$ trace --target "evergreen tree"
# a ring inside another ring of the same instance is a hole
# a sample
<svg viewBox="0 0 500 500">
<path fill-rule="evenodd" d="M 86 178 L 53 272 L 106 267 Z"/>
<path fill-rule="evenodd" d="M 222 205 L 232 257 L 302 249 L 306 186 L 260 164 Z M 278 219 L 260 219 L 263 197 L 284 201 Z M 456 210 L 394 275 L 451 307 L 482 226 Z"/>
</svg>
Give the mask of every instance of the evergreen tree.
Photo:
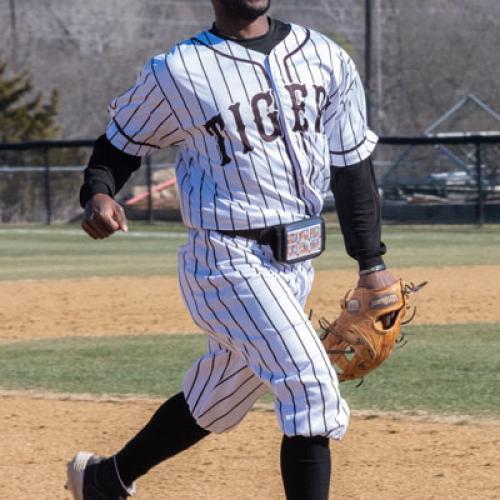
<svg viewBox="0 0 500 500">
<path fill-rule="evenodd" d="M 0 142 L 15 142 L 35 140 L 53 139 L 61 132 L 55 122 L 58 110 L 58 94 L 55 89 L 45 103 L 40 92 L 35 92 L 29 73 L 23 72 L 10 78 L 7 75 L 7 64 L 0 59 Z"/>
<path fill-rule="evenodd" d="M 84 152 L 79 149 L 51 149 L 46 152 L 42 149 L 32 149 L 24 151 L 0 151 L 0 166 L 7 166 L 7 171 L 0 173 L 0 223 L 43 222 L 46 216 L 45 212 L 46 180 L 43 172 L 30 169 L 8 171 L 9 167 L 45 167 L 47 159 L 51 165 L 81 165 L 84 161 Z M 35 91 L 31 77 L 27 71 L 14 75 L 8 75 L 7 65 L 0 57 L 0 143 L 4 142 L 13 143 L 56 139 L 60 137 L 61 130 L 56 121 L 58 112 L 58 94 L 55 90 L 45 99 L 40 92 Z M 57 172 L 50 172 L 50 195 L 53 214 L 55 220 L 67 220 L 73 218 L 78 211 L 78 189 L 81 182 L 81 173 Z"/>
</svg>

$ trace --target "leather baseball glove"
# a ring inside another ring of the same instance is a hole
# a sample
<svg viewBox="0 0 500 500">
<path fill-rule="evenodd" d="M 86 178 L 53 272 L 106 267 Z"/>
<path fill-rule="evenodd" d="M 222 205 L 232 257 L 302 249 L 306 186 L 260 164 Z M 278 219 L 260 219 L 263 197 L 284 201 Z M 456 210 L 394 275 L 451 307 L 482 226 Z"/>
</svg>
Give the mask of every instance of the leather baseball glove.
<svg viewBox="0 0 500 500">
<path fill-rule="evenodd" d="M 357 288 L 348 292 L 341 302 L 341 312 L 339 316 L 334 322 L 330 323 L 324 319 L 320 320 L 320 325 L 323 331 L 321 339 L 332 363 L 339 370 L 338 375 L 340 381 L 362 378 L 380 365 L 390 354 L 396 345 L 402 341 L 401 326 L 410 322 L 413 318 L 416 310 L 413 304 L 414 295 L 427 283 L 422 283 L 416 286 L 412 283 L 406 284 L 402 279 L 388 287 L 381 289 Z M 409 318 L 404 321 L 410 310 Z"/>
</svg>

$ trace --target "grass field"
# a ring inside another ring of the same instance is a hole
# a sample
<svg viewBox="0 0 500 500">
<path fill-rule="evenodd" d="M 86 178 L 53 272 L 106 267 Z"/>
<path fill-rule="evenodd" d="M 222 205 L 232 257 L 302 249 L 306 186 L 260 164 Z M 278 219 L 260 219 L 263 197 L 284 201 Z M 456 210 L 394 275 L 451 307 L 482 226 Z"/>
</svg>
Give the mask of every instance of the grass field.
<svg viewBox="0 0 500 500">
<path fill-rule="evenodd" d="M 204 348 L 204 338 L 199 335 L 150 335 L 146 333 L 138 337 L 115 336 L 95 339 L 83 338 L 14 342 L 0 346 L 0 388 L 103 394 L 139 394 L 153 396 L 167 395 L 178 389 L 182 375 L 192 361 Z M 500 416 L 500 324 L 470 324 L 444 326 L 426 325 L 412 328 L 410 346 L 396 354 L 360 388 L 355 389 L 352 384 L 344 384 L 344 392 L 355 407 L 391 410 L 423 410 L 433 412 L 483 413 Z M 117 235 L 109 240 L 96 242 L 85 236 L 77 226 L 61 227 L 0 227 L 0 281 L 125 276 L 157 276 L 174 274 L 176 270 L 176 248 L 185 241 L 185 230 L 177 223 L 151 225 L 133 224 L 129 235 Z M 500 263 L 500 230 L 492 226 L 479 229 L 461 226 L 413 227 L 389 226 L 384 229 L 384 238 L 391 251 L 386 261 L 393 267 L 420 266 L 424 267 L 486 265 L 495 265 Z M 317 262 L 316 269 L 355 268 L 354 262 L 346 256 L 338 228 L 329 223 L 328 251 Z"/>
<path fill-rule="evenodd" d="M 114 276 L 153 276 L 174 274 L 176 270 L 176 250 L 186 239 L 184 228 L 179 224 L 172 223 L 155 225 L 132 224 L 130 234 L 117 234 L 111 239 L 97 242 L 87 237 L 77 226 L 46 228 L 23 228 L 0 227 L 0 280 L 35 279 L 51 279 Z M 386 260 L 391 267 L 420 266 L 494 265 L 500 264 L 500 232 L 497 226 L 488 226 L 481 229 L 462 226 L 423 226 L 415 227 L 389 226 L 384 229 L 384 240 L 391 250 Z M 316 262 L 315 269 L 355 268 L 355 262 L 346 256 L 341 235 L 338 228 L 331 224 L 325 253 Z"/>
<path fill-rule="evenodd" d="M 353 381 L 342 385 L 343 392 L 354 409 L 413 410 L 451 414 L 455 413 L 500 416 L 500 325 L 490 324 L 466 324 L 468 325 L 407 327 L 409 344 L 406 348 L 396 351 L 382 367 L 369 377 L 360 388 Z M 197 356 L 203 353 L 206 339 L 201 335 L 156 335 L 141 336 L 107 337 L 95 339 L 84 338 L 19 342 L 0 346 L 0 386 L 4 389 L 32 389 L 55 392 L 118 395 L 123 394 L 162 397 L 175 393 L 179 388 L 183 374 Z"/>
</svg>

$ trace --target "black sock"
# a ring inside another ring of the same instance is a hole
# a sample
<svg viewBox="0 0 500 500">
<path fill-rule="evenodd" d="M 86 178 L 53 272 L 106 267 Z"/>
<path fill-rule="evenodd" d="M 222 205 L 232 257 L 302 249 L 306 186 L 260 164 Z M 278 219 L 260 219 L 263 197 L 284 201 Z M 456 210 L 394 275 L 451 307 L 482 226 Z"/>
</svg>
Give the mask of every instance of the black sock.
<svg viewBox="0 0 500 500">
<path fill-rule="evenodd" d="M 156 465 L 193 445 L 210 433 L 198 425 L 190 412 L 183 394 L 178 393 L 163 404 L 156 412 L 148 423 L 120 452 L 115 455 L 116 462 L 121 479 L 125 485 L 129 485 L 135 480 Z M 111 469 L 112 459 L 107 459 L 103 465 L 99 464 L 99 470 L 106 474 Z M 103 478 L 98 477 L 103 484 Z"/>
<path fill-rule="evenodd" d="M 291 437 L 283 436 L 281 448 L 281 471 L 287 500 L 327 500 L 329 493 L 331 466 L 331 461 L 328 438 L 319 436 L 309 438 L 300 436 Z"/>
<path fill-rule="evenodd" d="M 120 480 L 116 472 L 115 464 L 112 458 L 88 465 L 86 465 L 83 492 L 83 498 L 94 498 L 111 499 L 124 498 L 128 496 L 128 492 L 126 488 L 122 487 Z"/>
</svg>

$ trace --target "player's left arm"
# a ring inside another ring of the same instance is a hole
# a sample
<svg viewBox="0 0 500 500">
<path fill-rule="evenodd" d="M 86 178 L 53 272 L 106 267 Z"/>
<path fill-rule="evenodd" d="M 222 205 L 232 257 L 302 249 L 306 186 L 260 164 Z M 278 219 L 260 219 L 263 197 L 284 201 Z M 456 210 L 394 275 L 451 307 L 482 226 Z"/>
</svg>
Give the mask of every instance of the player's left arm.
<svg viewBox="0 0 500 500">
<path fill-rule="evenodd" d="M 331 167 L 331 186 L 335 199 L 337 213 L 342 232 L 347 253 L 358 262 L 360 272 L 372 269 L 381 269 L 374 272 L 360 276 L 358 286 L 369 288 L 384 288 L 395 282 L 396 278 L 385 267 L 383 256 L 386 252 L 386 247 L 381 238 L 381 219 L 380 200 L 371 158 L 367 158 L 359 163 L 341 168 Z"/>
<path fill-rule="evenodd" d="M 383 288 L 395 282 L 396 278 L 385 268 L 383 257 L 387 248 L 381 239 L 381 217 L 380 200 L 373 165 L 370 157 L 376 145 L 377 137 L 368 127 L 366 119 L 366 101 L 362 82 L 352 60 L 342 49 L 338 48 L 338 65 L 335 69 L 329 100 L 324 116 L 326 133 L 329 139 L 331 172 L 331 188 L 335 197 L 336 207 L 347 253 L 357 261 L 361 273 L 358 286 L 373 288 Z"/>
</svg>

